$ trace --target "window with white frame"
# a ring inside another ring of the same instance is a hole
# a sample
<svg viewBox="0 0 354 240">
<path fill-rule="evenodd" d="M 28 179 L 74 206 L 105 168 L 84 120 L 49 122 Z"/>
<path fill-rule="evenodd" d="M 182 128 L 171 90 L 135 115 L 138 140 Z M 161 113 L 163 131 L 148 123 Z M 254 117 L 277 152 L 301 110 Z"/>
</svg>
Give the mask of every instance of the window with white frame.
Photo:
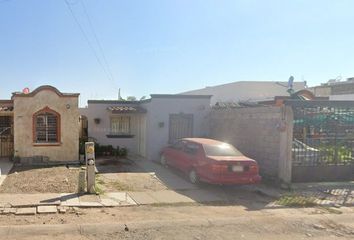
<svg viewBox="0 0 354 240">
<path fill-rule="evenodd" d="M 117 117 L 112 117 L 111 120 L 111 134 L 115 134 L 119 135 L 130 134 L 130 116 L 121 116 Z"/>
</svg>

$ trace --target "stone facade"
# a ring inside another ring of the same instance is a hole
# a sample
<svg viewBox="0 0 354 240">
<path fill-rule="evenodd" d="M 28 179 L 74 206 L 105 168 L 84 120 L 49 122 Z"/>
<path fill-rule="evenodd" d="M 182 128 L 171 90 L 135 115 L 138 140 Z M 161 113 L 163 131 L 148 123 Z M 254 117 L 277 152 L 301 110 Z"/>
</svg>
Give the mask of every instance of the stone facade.
<svg viewBox="0 0 354 240">
<path fill-rule="evenodd" d="M 291 178 L 291 163 L 292 125 L 291 110 L 286 107 L 255 107 L 251 108 L 212 109 L 210 120 L 210 133 L 212 138 L 231 143 L 245 155 L 256 160 L 260 167 L 260 171 L 263 176 L 282 180 L 285 182 L 289 182 Z"/>
<path fill-rule="evenodd" d="M 15 93 L 12 98 L 14 103 L 14 157 L 25 160 L 29 163 L 34 163 L 37 161 L 55 162 L 60 161 L 78 161 L 79 157 L 79 123 L 78 94 L 66 94 L 59 92 L 56 88 L 49 86 L 43 86 L 38 88 L 29 94 Z M 59 114 L 60 118 L 59 125 L 58 142 L 52 143 L 36 143 L 34 140 L 34 122 L 33 118 L 35 113 L 44 109 L 48 109 Z"/>
</svg>

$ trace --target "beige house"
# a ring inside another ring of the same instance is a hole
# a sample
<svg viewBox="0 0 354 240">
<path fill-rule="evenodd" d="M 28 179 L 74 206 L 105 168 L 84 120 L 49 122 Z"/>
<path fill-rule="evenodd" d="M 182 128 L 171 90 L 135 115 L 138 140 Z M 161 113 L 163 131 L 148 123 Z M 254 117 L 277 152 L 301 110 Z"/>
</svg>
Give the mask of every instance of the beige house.
<svg viewBox="0 0 354 240">
<path fill-rule="evenodd" d="M 79 121 L 78 98 L 79 94 L 75 93 L 71 94 L 61 92 L 57 89 L 51 86 L 42 86 L 29 93 L 13 93 L 12 100 L 0 100 L 0 156 L 12 156 L 24 163 L 42 163 L 54 161 L 77 161 L 79 158 Z"/>
</svg>

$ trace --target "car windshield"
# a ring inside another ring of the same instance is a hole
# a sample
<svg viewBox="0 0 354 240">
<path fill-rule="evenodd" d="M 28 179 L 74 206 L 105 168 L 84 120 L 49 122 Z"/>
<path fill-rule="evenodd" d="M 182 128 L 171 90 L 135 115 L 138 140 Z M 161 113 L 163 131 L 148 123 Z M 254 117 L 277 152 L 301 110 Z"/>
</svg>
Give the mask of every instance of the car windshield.
<svg viewBox="0 0 354 240">
<path fill-rule="evenodd" d="M 203 145 L 205 152 L 207 156 L 240 156 L 244 155 L 231 145 L 230 144 L 222 143 L 223 144 L 211 145 Z"/>
</svg>

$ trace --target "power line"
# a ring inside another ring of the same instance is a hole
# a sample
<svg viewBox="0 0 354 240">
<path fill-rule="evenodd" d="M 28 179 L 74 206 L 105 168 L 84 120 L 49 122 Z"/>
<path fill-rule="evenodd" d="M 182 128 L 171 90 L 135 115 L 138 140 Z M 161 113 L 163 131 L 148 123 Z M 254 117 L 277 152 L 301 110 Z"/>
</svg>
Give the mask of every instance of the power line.
<svg viewBox="0 0 354 240">
<path fill-rule="evenodd" d="M 107 71 L 105 67 L 99 57 L 88 36 L 87 35 L 79 21 L 74 13 L 70 3 L 69 4 L 68 0 L 64 0 L 74 20 L 78 26 L 81 32 L 88 44 L 94 54 L 95 57 L 97 61 L 106 75 L 108 79 L 114 82 L 113 78 L 112 80 L 110 76 L 110 75 Z"/>
<path fill-rule="evenodd" d="M 94 37 L 97 44 L 101 53 L 103 60 L 106 65 L 107 70 L 110 75 L 111 78 L 114 82 L 114 78 L 109 64 L 106 57 L 102 46 L 100 42 L 93 26 L 91 18 L 88 13 L 86 6 L 84 2 L 84 0 L 82 0 L 80 1 L 87 19 L 88 19 L 89 24 Z"/>
</svg>

